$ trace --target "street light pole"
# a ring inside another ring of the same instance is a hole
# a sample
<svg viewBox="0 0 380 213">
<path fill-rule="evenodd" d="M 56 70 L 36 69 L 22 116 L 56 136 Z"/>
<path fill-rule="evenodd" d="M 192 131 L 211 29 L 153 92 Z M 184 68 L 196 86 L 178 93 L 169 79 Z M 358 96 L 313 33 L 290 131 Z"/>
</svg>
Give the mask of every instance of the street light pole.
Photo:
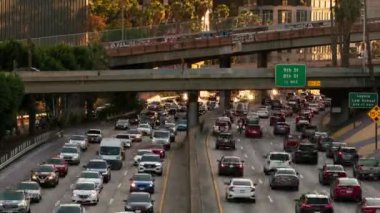
<svg viewBox="0 0 380 213">
<path fill-rule="evenodd" d="M 121 14 L 122 18 L 121 16 L 122 21 L 121 19 L 122 25 L 122 31 L 121 35 L 122 33 L 122 39 L 120 40 L 124 40 L 124 26 L 125 28 L 124 24 L 125 26 L 124 20 L 125 22 L 124 18 L 125 20 L 125 13 L 124 15 L 125 9 L 125 3 L 124 1 L 126 0 L 121 0 Z"/>
</svg>

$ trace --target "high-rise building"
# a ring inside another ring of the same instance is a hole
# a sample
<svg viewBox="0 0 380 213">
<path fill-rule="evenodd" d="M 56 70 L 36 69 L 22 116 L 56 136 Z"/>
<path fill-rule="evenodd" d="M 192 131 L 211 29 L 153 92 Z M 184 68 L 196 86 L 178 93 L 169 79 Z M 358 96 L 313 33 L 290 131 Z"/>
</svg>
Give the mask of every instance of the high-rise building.
<svg viewBox="0 0 380 213">
<path fill-rule="evenodd" d="M 312 10 L 311 21 L 317 21 L 326 20 L 330 20 L 330 1 L 334 7 L 335 1 L 335 0 L 312 0 L 311 5 Z"/>
<path fill-rule="evenodd" d="M 57 35 L 81 33 L 86 31 L 86 24 L 88 16 L 88 0 L 0 0 L 0 40 L 9 39 L 20 39 L 44 37 Z"/>
<path fill-rule="evenodd" d="M 229 7 L 230 11 L 230 16 L 237 16 L 239 11 L 239 8 L 243 6 L 247 3 L 247 0 L 213 0 L 213 9 L 215 9 L 218 5 L 223 4 L 227 5 Z"/>
</svg>

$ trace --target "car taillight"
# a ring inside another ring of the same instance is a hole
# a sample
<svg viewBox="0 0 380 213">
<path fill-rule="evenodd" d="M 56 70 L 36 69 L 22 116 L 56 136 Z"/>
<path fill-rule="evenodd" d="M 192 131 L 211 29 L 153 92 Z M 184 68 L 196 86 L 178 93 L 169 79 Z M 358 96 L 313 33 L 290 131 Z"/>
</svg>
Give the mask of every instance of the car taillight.
<svg viewBox="0 0 380 213">
<path fill-rule="evenodd" d="M 233 191 L 234 187 L 230 186 L 232 187 L 229 187 L 229 191 Z"/>
<path fill-rule="evenodd" d="M 343 153 L 342 152 L 338 152 L 338 154 L 341 158 L 343 155 Z"/>
<path fill-rule="evenodd" d="M 339 177 L 347 177 L 347 176 L 346 172 L 340 172 L 339 175 Z"/>
<path fill-rule="evenodd" d="M 324 176 L 326 177 L 331 175 L 331 173 L 329 172 L 324 172 L 323 175 Z"/>
<path fill-rule="evenodd" d="M 238 166 L 239 168 L 243 168 L 243 164 L 239 164 Z"/>
<path fill-rule="evenodd" d="M 308 204 L 303 204 L 302 203 L 301 208 L 311 208 L 312 206 Z"/>
<path fill-rule="evenodd" d="M 221 167 L 225 167 L 225 165 L 223 164 L 221 164 Z"/>
<path fill-rule="evenodd" d="M 160 150 L 160 153 L 163 153 L 163 150 Z"/>
<path fill-rule="evenodd" d="M 329 204 L 325 205 L 325 208 L 332 209 L 333 208 L 332 204 Z"/>
</svg>

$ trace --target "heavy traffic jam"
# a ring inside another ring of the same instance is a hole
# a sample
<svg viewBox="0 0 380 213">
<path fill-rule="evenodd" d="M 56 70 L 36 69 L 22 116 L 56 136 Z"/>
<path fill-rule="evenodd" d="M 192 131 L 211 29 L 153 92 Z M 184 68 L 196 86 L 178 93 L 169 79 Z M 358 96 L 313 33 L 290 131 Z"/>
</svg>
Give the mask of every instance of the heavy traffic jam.
<svg viewBox="0 0 380 213">
<path fill-rule="evenodd" d="M 221 212 L 264 212 L 328 213 L 337 212 L 380 213 L 379 181 L 380 177 L 380 160 L 372 157 L 359 155 L 356 148 L 334 139 L 329 132 L 323 129 L 322 120 L 328 114 L 332 100 L 320 94 L 314 94 L 307 91 L 297 92 L 284 91 L 278 94 L 266 96 L 260 102 L 235 98 L 230 109 L 220 110 L 217 96 L 211 96 L 199 103 L 198 115 L 203 116 L 205 121 L 203 131 L 210 169 L 214 180 L 214 187 Z M 150 102 L 141 112 L 130 113 L 116 120 L 111 130 L 99 125 L 93 125 L 84 132 L 65 134 L 58 152 L 31 168 L 30 175 L 21 182 L 0 192 L 0 212 L 29 212 L 80 213 L 86 212 L 145 213 L 159 212 L 160 205 L 158 200 L 163 190 L 163 178 L 167 176 L 167 162 L 173 145 L 184 139 L 187 128 L 187 102 L 178 98 Z M 49 205 L 34 206 L 48 201 L 56 189 L 60 187 L 60 181 L 65 184 L 60 193 L 64 193 L 63 198 L 55 203 L 52 210 Z M 107 187 L 124 189 L 117 194 L 106 192 Z M 115 175 L 121 182 L 113 182 Z M 111 210 L 103 205 L 114 206 Z M 250 201 L 241 204 L 236 201 Z"/>
</svg>

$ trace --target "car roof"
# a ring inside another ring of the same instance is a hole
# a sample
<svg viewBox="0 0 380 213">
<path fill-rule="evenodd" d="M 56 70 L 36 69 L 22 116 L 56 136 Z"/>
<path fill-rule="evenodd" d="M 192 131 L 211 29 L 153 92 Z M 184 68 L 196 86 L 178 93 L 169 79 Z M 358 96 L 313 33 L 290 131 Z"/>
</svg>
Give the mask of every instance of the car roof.
<svg viewBox="0 0 380 213">
<path fill-rule="evenodd" d="M 288 171 L 292 170 L 290 171 L 295 171 L 295 169 L 291 167 L 280 167 L 275 169 L 278 171 L 282 171 L 280 170 L 285 171 L 289 170 Z"/>
<path fill-rule="evenodd" d="M 342 149 L 349 149 L 356 150 L 356 147 L 343 146 L 343 147 L 340 148 Z"/>
<path fill-rule="evenodd" d="M 329 196 L 324 194 L 314 193 L 307 193 L 304 195 L 308 198 L 329 198 Z"/>
<path fill-rule="evenodd" d="M 148 156 L 157 157 L 161 157 L 159 155 L 152 153 L 146 153 L 141 156 Z"/>
<path fill-rule="evenodd" d="M 80 209 L 81 205 L 82 204 L 68 203 L 66 204 L 60 204 L 59 207 L 79 207 Z"/>
<path fill-rule="evenodd" d="M 284 154 L 288 155 L 290 154 L 286 152 L 276 151 L 272 151 L 268 153 L 270 154 L 268 155 L 277 154 Z"/>
<path fill-rule="evenodd" d="M 231 182 L 238 181 L 244 181 L 252 183 L 252 180 L 248 178 L 233 178 L 232 177 Z"/>
<path fill-rule="evenodd" d="M 88 129 L 88 131 L 103 131 L 100 129 Z"/>
<path fill-rule="evenodd" d="M 38 183 L 34 181 L 22 181 L 18 183 L 21 183 L 19 184 L 23 183 L 30 184 L 34 184 L 38 185 Z"/>
<path fill-rule="evenodd" d="M 129 195 L 129 196 L 134 195 L 149 195 L 150 198 L 150 194 L 147 192 L 131 192 Z"/>
<path fill-rule="evenodd" d="M 83 180 L 78 179 L 76 183 L 77 184 L 88 184 L 95 185 L 95 183 L 93 181 Z"/>
<path fill-rule="evenodd" d="M 80 172 L 83 173 L 94 173 L 101 174 L 97 171 L 85 170 L 84 170 Z"/>
<path fill-rule="evenodd" d="M 106 163 L 108 162 L 102 159 L 92 159 L 88 161 L 91 162 L 106 162 Z"/>
</svg>

